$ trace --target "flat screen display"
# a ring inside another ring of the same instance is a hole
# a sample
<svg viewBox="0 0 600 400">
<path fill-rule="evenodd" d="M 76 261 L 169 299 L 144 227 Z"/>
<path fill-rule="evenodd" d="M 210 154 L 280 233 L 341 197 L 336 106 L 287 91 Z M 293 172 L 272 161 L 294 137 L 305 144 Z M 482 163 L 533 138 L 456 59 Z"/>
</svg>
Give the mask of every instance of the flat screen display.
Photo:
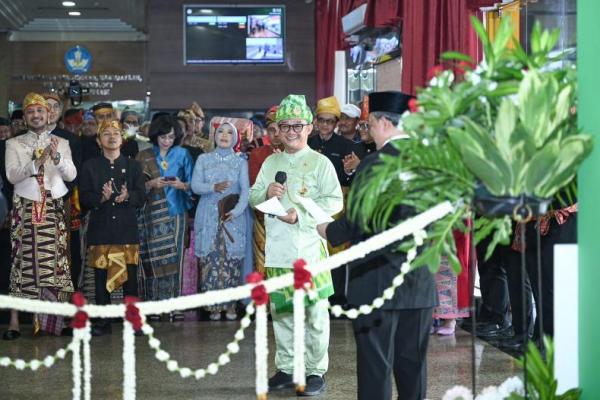
<svg viewBox="0 0 600 400">
<path fill-rule="evenodd" d="M 284 63 L 285 47 L 285 6 L 226 6 L 184 5 L 184 64 L 191 64 L 279 64 Z"/>
</svg>

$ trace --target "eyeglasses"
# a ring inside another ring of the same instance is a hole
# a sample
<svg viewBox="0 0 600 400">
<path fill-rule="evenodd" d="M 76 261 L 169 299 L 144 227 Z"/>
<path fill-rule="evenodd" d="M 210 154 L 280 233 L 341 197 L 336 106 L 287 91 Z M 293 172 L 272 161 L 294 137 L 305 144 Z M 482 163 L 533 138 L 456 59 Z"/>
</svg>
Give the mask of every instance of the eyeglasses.
<svg viewBox="0 0 600 400">
<path fill-rule="evenodd" d="M 335 119 L 329 119 L 321 118 L 317 118 L 317 123 L 323 125 L 333 125 L 337 123 L 337 120 Z"/>
<path fill-rule="evenodd" d="M 369 124 L 367 123 L 360 123 L 358 126 L 359 129 L 369 129 Z"/>
<path fill-rule="evenodd" d="M 282 124 L 278 126 L 280 127 L 279 128 L 282 133 L 287 133 L 290 131 L 290 127 L 295 133 L 300 133 L 307 124 L 295 124 L 291 125 L 287 124 Z"/>
</svg>

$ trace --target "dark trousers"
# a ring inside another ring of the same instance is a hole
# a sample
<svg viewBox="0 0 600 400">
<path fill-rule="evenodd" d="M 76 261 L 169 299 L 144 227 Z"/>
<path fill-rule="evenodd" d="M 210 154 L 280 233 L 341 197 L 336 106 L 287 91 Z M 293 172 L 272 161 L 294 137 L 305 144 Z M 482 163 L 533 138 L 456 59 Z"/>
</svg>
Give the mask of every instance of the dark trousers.
<svg viewBox="0 0 600 400">
<path fill-rule="evenodd" d="M 96 304 L 101 305 L 107 305 L 111 303 L 110 294 L 106 288 L 107 276 L 107 270 L 94 268 L 95 278 Z M 128 280 L 123 285 L 123 293 L 127 296 L 138 296 L 137 277 L 137 265 L 133 264 L 128 264 L 127 266 Z"/>
<path fill-rule="evenodd" d="M 522 275 L 522 270 L 521 253 L 511 250 L 509 256 L 512 261 L 507 264 L 507 278 L 509 290 L 512 318 L 512 322 L 514 333 L 518 336 L 531 335 L 533 327 L 533 301 L 532 290 L 529 276 L 526 271 L 523 284 Z M 525 308 L 523 308 L 523 294 L 525 297 Z M 525 313 L 525 322 L 522 318 Z"/>
<path fill-rule="evenodd" d="M 81 259 L 81 248 L 80 235 L 79 230 L 75 230 L 70 232 L 70 245 L 71 273 L 71 278 L 75 289 L 78 290 L 79 286 L 79 282 L 81 271 L 82 260 Z"/>
<path fill-rule="evenodd" d="M 398 399 L 407 400 L 419 400 L 425 398 L 427 384 L 426 380 L 427 374 L 426 359 L 433 308 L 423 309 L 389 310 L 375 310 L 370 314 L 362 316 L 353 321 L 357 351 L 358 400 L 387 400 L 392 398 L 392 372 L 394 377 L 398 394 Z"/>
<path fill-rule="evenodd" d="M 537 338 L 539 331 L 540 314 L 543 321 L 543 330 L 545 335 L 553 336 L 554 328 L 553 312 L 554 308 L 553 288 L 554 284 L 554 246 L 557 244 L 568 244 L 577 242 L 577 214 L 571 214 L 567 220 L 563 225 L 559 225 L 555 219 L 551 219 L 548 234 L 540 237 L 541 265 L 541 277 L 538 272 L 537 261 L 537 234 L 535 224 L 528 224 L 526 234 L 527 246 L 526 257 L 527 263 L 526 265 L 538 312 L 533 335 Z M 538 285 L 538 279 L 541 279 L 541 289 Z M 541 314 L 539 311 L 541 307 Z"/>
<path fill-rule="evenodd" d="M 348 266 L 344 265 L 331 271 L 333 287 L 334 287 L 334 293 L 329 299 L 329 303 L 337 305 L 341 305 L 343 306 L 347 304 L 347 296 L 348 274 Z"/>
<path fill-rule="evenodd" d="M 510 303 L 507 273 L 508 263 L 511 261 L 509 252 L 513 251 L 508 246 L 502 245 L 497 246 L 489 259 L 485 259 L 486 253 L 492 238 L 486 238 L 476 247 L 479 274 L 482 305 L 479 316 L 480 321 L 491 322 L 500 325 L 505 325 L 510 324 L 510 316 L 509 307 Z"/>
</svg>

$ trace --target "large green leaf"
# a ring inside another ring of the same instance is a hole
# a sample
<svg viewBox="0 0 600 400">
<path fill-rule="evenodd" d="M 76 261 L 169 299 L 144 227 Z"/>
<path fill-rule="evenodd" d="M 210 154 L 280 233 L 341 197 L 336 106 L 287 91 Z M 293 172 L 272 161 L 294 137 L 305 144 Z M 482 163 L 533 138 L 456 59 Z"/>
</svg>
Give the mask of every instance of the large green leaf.
<svg viewBox="0 0 600 400">
<path fill-rule="evenodd" d="M 513 158 L 513 152 L 512 145 L 514 141 L 511 138 L 516 125 L 517 111 L 511 100 L 504 98 L 501 103 L 496 119 L 494 132 L 495 134 L 495 143 L 504 159 L 510 162 Z"/>
<path fill-rule="evenodd" d="M 550 178 L 539 188 L 540 192 L 539 196 L 549 197 L 553 195 L 570 182 L 573 177 L 576 173 L 578 168 L 583 161 L 591 152 L 593 145 L 593 140 L 591 136 L 587 135 L 576 135 L 563 139 L 560 143 L 560 150 L 555 161 Z"/>
<path fill-rule="evenodd" d="M 518 96 L 519 100 L 519 117 L 524 127 L 532 137 L 536 147 L 541 147 L 544 143 L 547 137 L 552 133 L 550 127 L 551 110 L 554 109 L 553 104 L 558 89 L 556 81 L 551 77 L 543 77 L 536 71 L 532 70 L 525 73 L 524 77 L 520 85 Z"/>
<path fill-rule="evenodd" d="M 496 33 L 492 47 L 495 56 L 497 60 L 502 54 L 505 50 L 508 42 L 512 36 L 513 29 L 511 21 L 509 18 L 502 18 L 500 25 Z"/>
<path fill-rule="evenodd" d="M 491 193 L 498 195 L 505 194 L 508 189 L 509 185 L 504 176 L 502 165 L 497 165 L 489 159 L 480 143 L 471 135 L 464 130 L 452 127 L 449 127 L 448 132 L 449 136 L 455 146 L 462 155 L 464 163 L 475 176 L 481 180 Z"/>
<path fill-rule="evenodd" d="M 532 157 L 525 167 L 525 171 L 524 192 L 528 194 L 535 194 L 541 197 L 544 197 L 541 189 L 545 183 L 549 181 L 554 172 L 553 168 L 560 152 L 560 146 L 558 140 L 553 141 L 548 143 Z"/>
</svg>

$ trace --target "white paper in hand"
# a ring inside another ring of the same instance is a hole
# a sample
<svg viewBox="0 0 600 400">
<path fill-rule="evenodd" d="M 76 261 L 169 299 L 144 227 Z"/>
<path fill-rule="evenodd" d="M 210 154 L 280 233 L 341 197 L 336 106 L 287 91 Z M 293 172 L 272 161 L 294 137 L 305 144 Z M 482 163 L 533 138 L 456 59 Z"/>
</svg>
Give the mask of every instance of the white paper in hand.
<svg viewBox="0 0 600 400">
<path fill-rule="evenodd" d="M 268 200 L 262 203 L 257 205 L 256 208 L 263 213 L 282 217 L 288 215 L 285 209 L 277 197 L 273 197 Z"/>
<path fill-rule="evenodd" d="M 300 196 L 299 201 L 309 214 L 315 219 L 318 224 L 327 223 L 335 220 L 329 215 L 310 198 Z"/>
</svg>

